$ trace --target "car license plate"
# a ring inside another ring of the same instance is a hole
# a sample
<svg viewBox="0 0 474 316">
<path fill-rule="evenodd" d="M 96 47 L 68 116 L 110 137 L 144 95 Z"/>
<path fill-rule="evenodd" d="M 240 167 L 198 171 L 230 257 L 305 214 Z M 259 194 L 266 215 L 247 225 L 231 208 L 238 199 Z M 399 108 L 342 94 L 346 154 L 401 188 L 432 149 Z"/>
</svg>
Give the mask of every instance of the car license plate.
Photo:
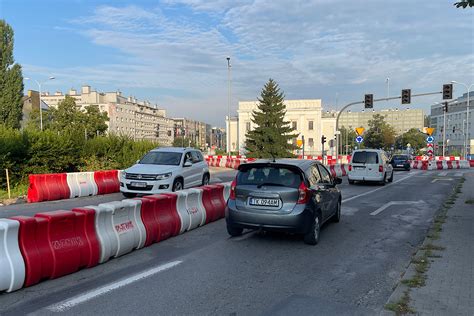
<svg viewBox="0 0 474 316">
<path fill-rule="evenodd" d="M 249 202 L 250 205 L 257 206 L 261 206 L 278 207 L 279 205 L 279 201 L 278 199 L 260 198 L 251 198 Z"/>
<path fill-rule="evenodd" d="M 401 164 L 398 164 L 397 167 L 405 167 Z"/>
<path fill-rule="evenodd" d="M 146 182 L 131 182 L 130 185 L 134 187 L 143 188 L 144 188 L 148 185 L 147 184 Z"/>
</svg>

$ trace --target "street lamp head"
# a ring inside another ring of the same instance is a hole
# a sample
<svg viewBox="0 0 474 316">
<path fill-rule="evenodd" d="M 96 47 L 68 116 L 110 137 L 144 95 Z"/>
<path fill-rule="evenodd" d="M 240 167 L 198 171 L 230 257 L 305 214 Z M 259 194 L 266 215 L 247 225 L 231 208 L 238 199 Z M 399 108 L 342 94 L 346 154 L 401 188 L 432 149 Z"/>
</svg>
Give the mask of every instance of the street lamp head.
<svg viewBox="0 0 474 316">
<path fill-rule="evenodd" d="M 53 76 L 49 77 L 49 80 L 54 80 L 55 78 L 56 77 Z"/>
<path fill-rule="evenodd" d="M 228 56 L 226 57 L 227 61 L 230 61 L 230 56 Z"/>
<path fill-rule="evenodd" d="M 459 82 L 453 80 L 452 82 L 451 80 L 451 83 L 456 84 Z"/>
<path fill-rule="evenodd" d="M 29 77 L 25 77 L 24 80 L 30 80 L 30 78 Z"/>
</svg>

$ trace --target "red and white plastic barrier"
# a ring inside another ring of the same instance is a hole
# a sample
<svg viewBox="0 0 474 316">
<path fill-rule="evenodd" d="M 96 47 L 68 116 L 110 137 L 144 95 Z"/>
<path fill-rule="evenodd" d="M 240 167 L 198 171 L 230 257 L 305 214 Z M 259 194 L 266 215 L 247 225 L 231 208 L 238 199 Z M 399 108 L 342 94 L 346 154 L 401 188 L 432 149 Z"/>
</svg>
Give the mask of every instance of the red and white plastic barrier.
<svg viewBox="0 0 474 316">
<path fill-rule="evenodd" d="M 18 241 L 20 225 L 18 221 L 7 219 L 0 219 L 0 292 L 3 291 L 9 292 L 17 290 L 23 287 L 23 285 L 25 278 L 25 264 L 20 250 Z"/>
</svg>

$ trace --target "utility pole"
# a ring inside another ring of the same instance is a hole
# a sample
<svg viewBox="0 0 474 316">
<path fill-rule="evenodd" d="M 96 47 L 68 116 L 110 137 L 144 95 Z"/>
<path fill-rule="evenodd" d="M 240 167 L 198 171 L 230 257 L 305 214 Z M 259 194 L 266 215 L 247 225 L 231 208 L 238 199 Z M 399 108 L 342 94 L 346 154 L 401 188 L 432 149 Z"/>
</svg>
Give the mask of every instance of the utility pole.
<svg viewBox="0 0 474 316">
<path fill-rule="evenodd" d="M 446 138 L 446 113 L 448 109 L 448 102 L 445 102 L 443 106 L 443 143 L 442 154 L 443 158 L 445 156 Z"/>
<path fill-rule="evenodd" d="M 231 135 L 230 131 L 231 127 L 231 109 L 230 111 L 231 105 L 231 69 L 230 56 L 229 56 L 225 59 L 227 59 L 228 77 L 228 128 L 227 133 L 228 145 L 227 143 L 228 151 L 228 156 L 230 156 L 231 152 Z"/>
</svg>

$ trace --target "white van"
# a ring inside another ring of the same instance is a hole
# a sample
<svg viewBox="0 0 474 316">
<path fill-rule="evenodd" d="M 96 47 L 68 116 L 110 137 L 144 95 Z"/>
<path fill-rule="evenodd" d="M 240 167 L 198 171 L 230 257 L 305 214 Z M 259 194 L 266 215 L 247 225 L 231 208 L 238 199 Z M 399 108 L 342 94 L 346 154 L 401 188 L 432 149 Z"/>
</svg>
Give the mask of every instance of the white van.
<svg viewBox="0 0 474 316">
<path fill-rule="evenodd" d="M 351 162 L 349 165 L 349 169 L 348 178 L 349 184 L 353 184 L 356 181 L 365 181 L 378 182 L 383 185 L 385 185 L 386 181 L 391 182 L 393 181 L 393 169 L 388 156 L 383 150 L 371 149 L 359 149 L 361 150 L 356 150 L 352 153 Z"/>
</svg>

